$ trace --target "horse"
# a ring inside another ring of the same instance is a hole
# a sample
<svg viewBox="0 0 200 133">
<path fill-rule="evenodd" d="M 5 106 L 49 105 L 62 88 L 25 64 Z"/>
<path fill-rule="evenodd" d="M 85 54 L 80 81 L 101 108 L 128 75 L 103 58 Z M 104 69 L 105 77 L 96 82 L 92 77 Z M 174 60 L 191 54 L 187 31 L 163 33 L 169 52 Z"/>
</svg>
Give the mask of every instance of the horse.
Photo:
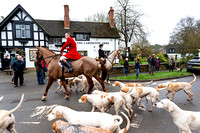
<svg viewBox="0 0 200 133">
<path fill-rule="evenodd" d="M 120 52 L 120 49 L 112 51 L 112 52 L 107 56 L 105 65 L 107 70 L 109 71 L 110 70 L 113 68 L 113 63 L 116 56 L 117 56 L 119 60 L 122 60 L 122 56 Z M 107 78 L 107 83 L 110 83 L 109 78 L 109 74 Z M 101 68 L 101 64 L 100 62 L 99 68 Z"/>
<path fill-rule="evenodd" d="M 37 54 L 37 58 L 39 59 L 43 59 L 46 63 L 48 66 L 48 75 L 49 77 L 48 82 L 46 86 L 46 89 L 43 96 L 42 97 L 42 101 L 46 100 L 47 94 L 50 87 L 53 83 L 55 81 L 59 78 L 60 78 L 64 87 L 66 92 L 65 99 L 68 99 L 70 94 L 67 88 L 66 81 L 65 83 L 65 78 L 72 77 L 76 77 L 79 75 L 84 74 L 87 79 L 88 85 L 89 83 L 88 94 L 90 94 L 94 85 L 92 80 L 92 76 L 93 77 L 101 84 L 103 91 L 107 92 L 107 89 L 105 88 L 104 81 L 106 78 L 108 73 L 106 68 L 104 64 L 101 60 L 93 58 L 86 56 L 83 57 L 78 60 L 72 61 L 71 62 L 73 70 L 73 72 L 69 73 L 64 73 L 62 69 L 62 67 L 60 67 L 58 63 L 60 58 L 61 54 L 56 54 L 52 51 L 46 48 L 36 46 L 37 50 L 38 48 Z M 101 64 L 101 69 L 102 73 L 101 77 L 99 77 L 98 72 L 98 62 L 96 61 L 100 61 L 102 65 Z"/>
<path fill-rule="evenodd" d="M 120 49 L 116 50 L 115 50 L 110 53 L 106 59 L 106 63 L 105 63 L 107 70 L 111 70 L 112 69 L 114 60 L 116 56 L 117 56 L 119 60 L 122 60 L 122 56 L 120 52 Z"/>
</svg>

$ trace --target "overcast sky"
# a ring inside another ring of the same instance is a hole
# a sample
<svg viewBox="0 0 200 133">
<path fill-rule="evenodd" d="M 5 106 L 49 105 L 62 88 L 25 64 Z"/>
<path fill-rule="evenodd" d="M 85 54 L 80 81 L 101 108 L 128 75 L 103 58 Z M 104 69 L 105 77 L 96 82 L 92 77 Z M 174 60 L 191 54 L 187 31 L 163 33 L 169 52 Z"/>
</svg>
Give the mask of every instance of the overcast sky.
<svg viewBox="0 0 200 133">
<path fill-rule="evenodd" d="M 133 0 L 133 4 L 137 5 L 137 9 L 142 11 L 145 15 L 142 20 L 143 24 L 147 27 L 150 34 L 148 38 L 151 44 L 168 44 L 170 34 L 173 30 L 179 20 L 187 16 L 195 17 L 195 19 L 200 19 L 200 7 L 199 9 L 200 1 L 198 0 Z M 70 9 L 70 20 L 77 20 L 84 21 L 85 18 L 98 12 L 108 12 L 110 6 L 114 7 L 116 0 L 0 0 L 0 15 L 5 17 L 20 3 L 24 8 L 33 18 L 37 19 L 41 19 L 58 20 L 63 19 L 64 13 L 64 6 L 62 5 L 68 4 Z"/>
</svg>

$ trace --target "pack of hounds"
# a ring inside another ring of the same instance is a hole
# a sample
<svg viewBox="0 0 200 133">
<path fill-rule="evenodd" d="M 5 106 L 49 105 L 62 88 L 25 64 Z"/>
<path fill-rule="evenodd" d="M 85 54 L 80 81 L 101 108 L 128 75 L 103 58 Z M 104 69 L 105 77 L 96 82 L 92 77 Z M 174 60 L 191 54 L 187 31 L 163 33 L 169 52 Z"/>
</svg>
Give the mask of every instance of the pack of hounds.
<svg viewBox="0 0 200 133">
<path fill-rule="evenodd" d="M 79 111 L 74 110 L 65 106 L 57 105 L 52 105 L 48 111 L 46 116 L 47 120 L 51 121 L 57 118 L 66 120 L 67 121 L 58 120 L 53 123 L 53 131 L 57 133 L 125 133 L 129 130 L 130 126 L 130 119 L 132 118 L 133 110 L 132 108 L 133 104 L 137 102 L 137 106 L 140 108 L 144 108 L 141 104 L 142 97 L 152 102 L 152 107 L 147 111 L 152 112 L 155 107 L 164 109 L 168 111 L 173 119 L 174 123 L 178 128 L 180 133 L 191 133 L 191 130 L 194 130 L 200 128 L 200 112 L 187 111 L 183 110 L 176 105 L 172 100 L 173 100 L 176 92 L 183 90 L 188 96 L 187 101 L 192 101 L 194 96 L 194 95 L 191 91 L 191 84 L 196 81 L 196 77 L 193 73 L 194 80 L 190 82 L 169 82 L 161 84 L 158 84 L 156 88 L 150 87 L 151 86 L 146 87 L 143 85 L 151 84 L 153 81 L 146 83 L 131 83 L 125 84 L 121 82 L 117 81 L 109 85 L 115 86 L 121 88 L 119 92 L 105 92 L 101 91 L 101 87 L 99 83 L 93 78 L 94 86 L 94 91 L 90 94 L 83 94 L 78 101 L 80 103 L 90 102 L 92 105 L 91 112 Z M 9 111 L 4 110 L 0 110 L 0 133 L 4 133 L 6 129 L 12 133 L 16 133 L 15 126 L 15 118 L 13 114 L 22 104 L 24 98 L 24 94 L 23 94 L 19 103 L 15 108 Z M 68 84 L 72 91 L 73 87 L 77 93 L 79 88 L 82 93 L 85 93 L 85 91 L 88 86 L 85 78 L 82 74 L 78 77 L 67 79 Z M 125 128 L 121 129 L 120 126 L 123 122 L 123 118 L 119 114 L 119 109 L 122 108 L 127 114 L 127 116 L 124 112 L 120 112 L 126 119 L 127 123 Z M 168 99 L 159 99 L 159 91 L 163 90 L 167 90 L 165 95 Z M 62 83 L 58 80 L 59 87 L 58 87 L 55 92 L 62 91 Z M 115 115 L 109 114 L 112 104 L 114 107 Z M 102 112 L 94 112 L 97 108 Z M 167 94 L 172 93 L 171 99 Z M 0 101 L 4 98 L 1 96 Z M 158 100 L 158 102 L 155 101 Z"/>
</svg>

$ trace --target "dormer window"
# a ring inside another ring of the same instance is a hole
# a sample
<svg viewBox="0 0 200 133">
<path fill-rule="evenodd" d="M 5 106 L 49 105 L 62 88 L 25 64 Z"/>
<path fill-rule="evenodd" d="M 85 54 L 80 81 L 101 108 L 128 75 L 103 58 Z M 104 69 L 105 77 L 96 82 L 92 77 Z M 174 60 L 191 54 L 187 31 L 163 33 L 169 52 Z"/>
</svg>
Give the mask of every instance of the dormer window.
<svg viewBox="0 0 200 133">
<path fill-rule="evenodd" d="M 15 38 L 18 39 L 31 39 L 32 38 L 31 33 L 31 28 L 32 30 L 31 23 L 18 23 L 18 22 L 14 24 L 15 32 Z"/>
<path fill-rule="evenodd" d="M 75 40 L 78 41 L 90 41 L 90 34 L 85 34 L 87 33 L 82 34 L 78 33 L 79 34 L 75 34 Z"/>
</svg>

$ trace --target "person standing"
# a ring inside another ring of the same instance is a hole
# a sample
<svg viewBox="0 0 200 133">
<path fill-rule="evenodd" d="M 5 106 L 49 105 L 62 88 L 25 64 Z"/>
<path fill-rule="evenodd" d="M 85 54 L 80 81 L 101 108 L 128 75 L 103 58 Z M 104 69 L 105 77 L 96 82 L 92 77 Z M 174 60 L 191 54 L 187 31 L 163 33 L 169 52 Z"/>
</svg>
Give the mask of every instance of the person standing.
<svg viewBox="0 0 200 133">
<path fill-rule="evenodd" d="M 150 70 L 149 75 L 153 76 L 154 72 L 155 64 L 155 54 L 152 54 L 151 60 L 150 63 Z"/>
<path fill-rule="evenodd" d="M 60 62 L 67 68 L 68 68 L 66 72 L 65 70 L 65 73 L 69 73 L 73 71 L 70 61 L 71 60 L 77 60 L 81 58 L 81 56 L 78 52 L 77 49 L 77 45 L 73 38 L 70 35 L 70 33 L 66 33 L 65 36 L 65 37 L 67 40 L 63 46 L 62 47 L 60 51 L 60 52 L 62 56 L 60 58 Z M 65 50 L 67 48 L 68 51 L 69 52 L 63 55 L 64 48 Z"/>
<path fill-rule="evenodd" d="M 43 69 L 41 61 L 42 60 L 36 59 L 34 63 L 35 67 L 36 67 L 36 71 L 37 77 L 38 85 L 40 85 L 44 84 L 44 80 Z"/>
<path fill-rule="evenodd" d="M 149 57 L 147 61 L 148 61 L 148 65 L 149 67 L 148 70 L 150 74 L 151 61 L 151 55 L 149 55 Z"/>
<path fill-rule="evenodd" d="M 161 64 L 159 57 L 156 57 L 155 64 L 156 68 L 156 72 L 159 72 L 159 68 Z"/>
<path fill-rule="evenodd" d="M 135 62 L 136 74 L 136 79 L 138 79 L 140 66 L 139 57 L 140 56 L 136 56 Z"/>
<path fill-rule="evenodd" d="M 126 77 L 128 74 L 129 63 L 128 62 L 128 58 L 126 58 L 124 62 L 124 71 Z"/>
<path fill-rule="evenodd" d="M 14 71 L 12 67 L 12 64 L 19 59 L 16 58 L 20 55 L 18 54 L 16 54 L 15 57 L 12 58 L 10 64 L 10 66 L 12 70 L 12 75 L 10 83 L 14 84 L 12 83 L 14 83 Z"/>
<path fill-rule="evenodd" d="M 18 60 L 14 62 L 11 66 L 14 71 L 14 87 L 17 87 L 18 85 L 18 79 L 19 77 L 20 85 L 21 86 L 23 86 L 23 79 L 24 81 L 23 76 L 23 71 L 25 67 L 24 61 L 20 60 L 23 58 L 20 56 L 17 57 Z"/>
<path fill-rule="evenodd" d="M 169 72 L 172 71 L 173 73 L 173 70 L 176 64 L 174 59 L 171 55 L 171 59 L 169 61 Z"/>
</svg>

